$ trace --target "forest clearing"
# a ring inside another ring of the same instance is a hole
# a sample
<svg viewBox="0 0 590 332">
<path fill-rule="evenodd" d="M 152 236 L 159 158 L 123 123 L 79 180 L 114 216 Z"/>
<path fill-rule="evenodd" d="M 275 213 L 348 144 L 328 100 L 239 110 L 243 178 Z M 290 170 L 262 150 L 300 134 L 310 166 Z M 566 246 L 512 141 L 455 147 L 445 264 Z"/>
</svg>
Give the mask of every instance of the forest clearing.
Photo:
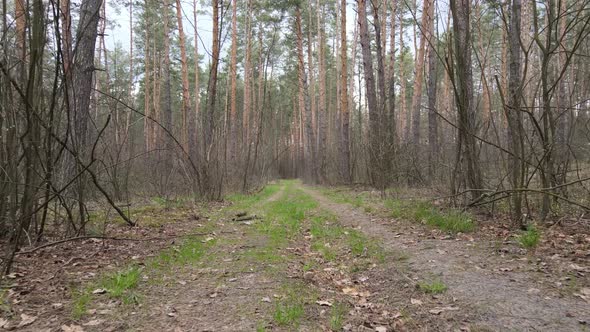
<svg viewBox="0 0 590 332">
<path fill-rule="evenodd" d="M 590 331 L 590 0 L 2 0 L 0 32 L 0 330 L 57 332 L 116 331 Z"/>
</svg>

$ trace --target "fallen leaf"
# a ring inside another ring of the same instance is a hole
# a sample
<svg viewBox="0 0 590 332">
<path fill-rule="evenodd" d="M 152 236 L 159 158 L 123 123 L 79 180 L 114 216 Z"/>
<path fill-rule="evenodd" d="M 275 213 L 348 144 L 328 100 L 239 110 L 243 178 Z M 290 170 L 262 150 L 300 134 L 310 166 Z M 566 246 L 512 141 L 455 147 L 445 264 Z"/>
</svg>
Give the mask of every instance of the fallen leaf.
<svg viewBox="0 0 590 332">
<path fill-rule="evenodd" d="M 103 294 L 107 293 L 107 290 L 102 288 L 97 288 L 99 289 L 96 289 L 91 293 L 96 294 Z"/>
<path fill-rule="evenodd" d="M 216 298 L 218 295 L 218 293 L 216 292 L 212 293 L 208 296 L 211 298 Z"/>
<path fill-rule="evenodd" d="M 411 298 L 411 304 L 416 305 L 422 305 L 423 303 L 422 301 L 417 299 Z"/>
<path fill-rule="evenodd" d="M 261 300 L 262 302 L 271 303 L 271 299 L 268 297 L 263 297 Z"/>
<path fill-rule="evenodd" d="M 584 272 L 588 272 L 589 270 L 588 268 L 580 266 L 581 265 L 574 264 L 570 264 L 570 266 L 569 267 L 577 271 Z"/>
<path fill-rule="evenodd" d="M 177 313 L 173 312 L 169 312 L 168 314 L 167 312 L 167 316 L 172 317 L 172 318 L 177 317 Z"/>
<path fill-rule="evenodd" d="M 535 288 L 531 288 L 526 291 L 530 294 L 536 294 L 540 293 L 540 290 Z"/>
<path fill-rule="evenodd" d="M 5 318 L 0 318 L 0 328 L 3 328 L 9 323 L 8 320 L 4 319 Z"/>
<path fill-rule="evenodd" d="M 383 326 L 377 326 L 375 329 L 376 332 L 387 332 L 387 328 Z"/>
<path fill-rule="evenodd" d="M 73 325 L 62 325 L 61 328 L 63 332 L 84 332 L 84 329 L 80 326 L 72 324 Z"/>
<path fill-rule="evenodd" d="M 429 310 L 429 313 L 436 315 L 440 315 L 442 312 L 447 311 L 455 311 L 460 309 L 457 307 L 439 307 Z"/>
<path fill-rule="evenodd" d="M 573 295 L 589 302 L 590 302 L 590 288 L 582 288 L 578 293 L 574 293 Z"/>
<path fill-rule="evenodd" d="M 30 325 L 31 324 L 39 317 L 35 316 L 31 316 L 23 313 L 22 315 L 21 313 L 21 321 L 18 325 L 17 327 L 19 328 Z"/>
<path fill-rule="evenodd" d="M 319 300 L 321 301 L 316 301 L 316 305 L 317 304 L 321 306 L 325 306 L 332 307 L 333 304 L 331 302 L 327 301 L 323 301 Z"/>
<path fill-rule="evenodd" d="M 372 294 L 368 291 L 360 291 L 358 295 L 362 297 L 368 297 Z"/>
<path fill-rule="evenodd" d="M 359 292 L 353 287 L 346 287 L 342 289 L 342 291 L 344 294 L 351 295 L 355 296 L 359 294 Z"/>
<path fill-rule="evenodd" d="M 103 320 L 99 319 L 95 319 L 83 324 L 85 326 L 97 326 L 103 323 Z"/>
</svg>

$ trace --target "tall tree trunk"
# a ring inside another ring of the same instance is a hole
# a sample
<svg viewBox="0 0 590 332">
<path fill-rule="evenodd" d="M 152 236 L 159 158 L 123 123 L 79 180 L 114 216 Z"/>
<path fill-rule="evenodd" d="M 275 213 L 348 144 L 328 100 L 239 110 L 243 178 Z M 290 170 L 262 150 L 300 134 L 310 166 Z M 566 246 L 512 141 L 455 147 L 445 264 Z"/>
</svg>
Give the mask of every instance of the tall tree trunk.
<svg viewBox="0 0 590 332">
<path fill-rule="evenodd" d="M 428 135 L 429 151 L 428 155 L 429 163 L 429 177 L 431 181 L 434 180 L 437 164 L 439 151 L 438 136 L 438 115 L 436 114 L 437 92 L 437 61 L 435 34 L 435 3 L 432 3 L 428 9 L 428 18 L 427 37 L 429 41 L 428 64 L 428 119 Z"/>
<path fill-rule="evenodd" d="M 149 22 L 144 34 L 145 46 L 144 69 L 144 136 L 145 152 L 149 152 L 152 148 L 151 144 L 152 140 L 151 133 L 152 121 L 151 119 L 153 114 L 151 107 L 152 93 L 151 89 L 152 72 L 150 56 L 151 54 L 151 39 L 150 32 L 151 28 Z M 147 0 L 143 4 L 147 6 Z"/>
<path fill-rule="evenodd" d="M 74 128 L 73 139 L 77 153 L 83 157 L 86 156 L 87 148 L 89 139 L 88 124 L 90 117 L 90 102 L 92 91 L 93 78 L 95 69 L 94 62 L 98 23 L 100 17 L 99 12 L 102 4 L 102 0 L 86 0 L 81 3 L 80 10 L 80 17 L 76 37 L 77 42 L 76 47 L 76 51 L 73 62 L 73 81 L 74 99 L 73 116 Z M 77 182 L 76 192 L 79 208 L 80 223 L 83 225 L 86 219 L 85 208 L 85 176 L 80 176 Z M 83 172 L 81 165 L 77 165 L 79 172 Z"/>
<path fill-rule="evenodd" d="M 377 82 L 379 99 L 378 103 L 379 113 L 379 117 L 383 119 L 385 107 L 387 96 L 387 91 L 385 87 L 385 75 L 384 54 L 385 50 L 383 46 L 385 41 L 381 39 L 384 37 L 383 31 L 386 27 L 381 25 L 382 21 L 379 16 L 379 7 L 375 3 L 375 1 L 372 1 L 373 17 L 373 25 L 375 29 L 377 61 L 377 73 L 378 77 Z M 382 133 L 380 131 L 380 139 Z"/>
<path fill-rule="evenodd" d="M 413 113 L 412 114 L 412 142 L 415 146 L 419 146 L 420 142 L 421 116 L 421 104 L 424 75 L 425 54 L 426 48 L 426 42 L 427 36 L 425 32 L 428 30 L 429 22 L 431 19 L 429 16 L 430 7 L 434 5 L 433 0 L 424 0 L 423 9 L 421 20 L 421 34 L 419 46 L 417 53 L 416 63 L 416 67 L 414 92 L 412 100 Z"/>
<path fill-rule="evenodd" d="M 70 0 L 61 0 L 60 4 L 61 18 L 62 29 L 61 30 L 62 53 L 64 70 L 64 74 L 68 77 L 70 69 L 72 58 L 72 44 L 71 23 Z M 18 2 L 23 2 L 26 0 L 16 0 L 18 4 Z M 18 13 L 17 18 L 18 20 Z"/>
<path fill-rule="evenodd" d="M 244 68 L 244 91 L 243 114 L 242 125 L 243 129 L 243 140 L 246 149 L 250 142 L 250 123 L 249 119 L 251 111 L 251 100 L 252 68 L 251 58 L 252 48 L 252 0 L 248 0 L 248 10 L 246 32 L 246 44 Z"/>
<path fill-rule="evenodd" d="M 237 42 L 238 44 L 237 35 L 237 4 L 236 0 L 232 0 L 232 21 L 231 25 L 232 29 L 231 36 L 232 34 L 231 52 L 230 75 L 231 82 L 230 99 L 230 116 L 229 120 L 230 130 L 230 145 L 229 143 L 230 164 L 233 164 L 236 159 L 237 141 L 237 74 Z"/>
<path fill-rule="evenodd" d="M 350 160 L 350 115 L 348 105 L 348 70 L 347 65 L 348 61 L 347 52 L 346 5 L 347 7 L 346 0 L 341 0 L 340 10 L 341 8 L 341 27 L 340 31 L 341 37 L 340 53 L 341 77 L 340 91 L 341 93 L 340 98 L 341 122 L 342 126 L 341 131 L 342 135 L 341 146 L 341 161 L 343 178 L 345 183 L 351 183 Z"/>
<path fill-rule="evenodd" d="M 404 141 L 409 139 L 410 127 L 410 122 L 408 116 L 408 110 L 406 106 L 407 102 L 406 91 L 406 86 L 405 69 L 403 61 L 404 47 L 404 30 L 403 19 L 401 19 L 401 15 L 400 13 L 399 28 L 399 32 L 400 36 L 399 40 L 400 46 L 399 64 L 400 82 L 400 102 L 399 119 L 400 117 L 399 126 L 399 132 L 400 140 Z"/>
<path fill-rule="evenodd" d="M 309 9 L 308 10 L 308 45 L 307 50 L 309 85 L 309 92 L 311 112 L 311 129 L 313 134 L 316 139 L 313 143 L 316 150 L 319 148 L 319 141 L 320 135 L 319 130 L 319 114 L 318 110 L 320 106 L 316 99 L 316 85 L 314 73 L 316 69 L 315 69 L 313 56 L 314 54 L 314 47 L 315 43 L 314 32 L 318 33 L 318 40 L 319 38 L 319 22 L 316 22 L 316 32 L 313 28 L 314 24 L 313 23 L 314 19 L 313 14 L 314 10 L 312 0 L 308 0 Z M 319 39 L 315 47 L 319 53 L 320 46 L 320 42 Z M 319 61 L 319 54 L 318 57 L 318 71 L 320 66 Z M 315 8 L 316 12 L 319 8 Z M 320 100 L 321 96 L 319 96 Z M 316 19 L 317 21 L 317 14 Z"/>
<path fill-rule="evenodd" d="M 201 120 L 200 115 L 200 82 L 199 78 L 200 70 L 199 59 L 200 61 L 199 52 L 199 39 L 197 25 L 198 27 L 197 0 L 193 0 L 193 20 L 194 24 L 193 28 L 194 40 L 195 83 L 194 90 L 194 113 L 193 111 L 194 123 L 189 128 L 189 137 L 190 141 L 189 145 L 190 149 L 190 154 L 192 158 L 198 158 L 199 150 L 199 146 L 201 146 L 201 140 L 197 138 L 197 133 L 199 132 Z M 191 128 L 194 128 L 193 132 L 190 131 Z"/>
<path fill-rule="evenodd" d="M 389 104 L 388 113 L 388 120 L 386 124 L 391 142 L 387 142 L 392 145 L 392 153 L 395 146 L 395 142 L 397 139 L 397 124 L 395 110 L 395 36 L 396 32 L 395 25 L 395 17 L 397 9 L 397 0 L 391 0 L 390 17 L 390 38 L 389 61 L 389 67 L 387 81 L 389 88 L 388 100 Z"/>
<path fill-rule="evenodd" d="M 26 47 L 27 23 L 27 13 L 28 9 L 26 0 L 15 0 L 15 10 L 16 32 L 17 51 L 17 55 L 19 60 L 19 66 L 18 64 L 19 71 L 18 76 L 24 77 L 25 73 L 26 55 L 27 51 Z"/>
<path fill-rule="evenodd" d="M 357 0 L 360 40 L 361 44 L 364 72 L 369 118 L 369 138 L 370 170 L 369 170 L 371 181 L 375 185 L 379 180 L 379 175 L 376 167 L 378 162 L 375 149 L 380 143 L 378 142 L 379 120 L 379 113 L 375 83 L 373 64 L 373 58 L 370 45 L 370 39 L 368 27 L 366 0 Z"/>
<path fill-rule="evenodd" d="M 473 86 L 471 52 L 470 9 L 470 0 L 451 0 L 450 5 L 453 18 L 454 46 L 455 50 L 454 54 L 456 58 L 456 71 L 455 75 L 459 129 L 459 140 L 457 153 L 462 155 L 464 161 L 466 172 L 466 181 L 468 189 L 472 190 L 472 196 L 474 199 L 480 196 L 477 190 L 482 188 L 482 181 L 475 137 L 475 104 L 473 98 Z"/>
<path fill-rule="evenodd" d="M 509 156 L 510 179 L 513 190 L 522 188 L 523 184 L 523 161 L 521 158 L 523 153 L 522 138 L 522 116 L 520 106 L 520 102 L 522 97 L 521 88 L 521 48 L 520 44 L 521 22 L 521 0 L 511 0 L 511 12 L 509 30 L 509 52 L 508 95 L 508 103 L 505 110 L 508 126 L 507 138 L 511 148 L 512 155 Z M 522 196 L 520 192 L 516 192 L 512 194 L 512 216 L 514 221 L 521 222 L 522 212 Z"/>
<path fill-rule="evenodd" d="M 303 142 L 304 150 L 303 156 L 305 167 L 307 171 L 307 178 L 313 181 L 316 181 L 316 160 L 314 150 L 315 143 L 314 134 L 312 130 L 312 124 L 311 113 L 308 95 L 308 89 L 306 76 L 303 49 L 303 40 L 301 12 L 300 6 L 298 4 L 295 9 L 296 18 L 295 19 L 297 42 L 298 64 L 298 97 L 299 111 L 301 115 L 302 123 L 304 123 L 305 128 L 301 127 L 305 138 Z"/>
<path fill-rule="evenodd" d="M 167 130 L 172 130 L 172 104 L 171 96 L 170 53 L 170 26 L 169 11 L 170 5 L 169 0 L 163 0 L 164 20 L 163 19 L 164 30 L 164 39 L 163 60 L 162 75 L 164 87 L 162 104 L 163 110 L 162 109 L 163 117 L 163 125 Z M 160 135 L 166 148 L 171 148 L 170 141 L 165 133 L 161 132 Z"/>
<path fill-rule="evenodd" d="M 176 0 L 176 8 L 177 20 L 181 58 L 182 88 L 182 140 L 184 151 L 189 152 L 190 137 L 189 133 L 195 130 L 189 127 L 194 126 L 194 115 L 191 110 L 191 103 L 188 73 L 188 61 L 186 51 L 186 40 L 183 25 L 182 9 L 180 0 Z"/>
<path fill-rule="evenodd" d="M 212 0 L 213 14 L 212 48 L 211 61 L 211 65 L 210 69 L 207 93 L 207 114 L 203 126 L 205 129 L 205 137 L 204 144 L 205 148 L 204 152 L 207 156 L 207 151 L 210 147 L 213 141 L 213 135 L 215 124 L 215 120 L 214 118 L 216 101 L 218 68 L 220 52 L 220 39 L 219 16 L 219 0 Z"/>
<path fill-rule="evenodd" d="M 559 79 L 557 89 L 557 113 L 555 118 L 556 124 L 556 131 L 555 135 L 556 145 L 555 163 L 558 168 L 561 168 L 559 174 L 556 174 L 556 186 L 565 183 L 567 171 L 567 162 L 569 151 L 567 146 L 568 142 L 566 133 L 570 121 L 571 116 L 568 105 L 568 99 L 566 86 L 567 84 L 566 80 L 567 74 L 565 74 Z M 567 39 L 566 31 L 567 19 L 567 7 L 566 0 L 558 0 L 559 6 L 557 20 L 558 38 L 562 41 L 559 46 L 558 51 L 558 62 L 556 68 L 556 77 L 559 77 L 561 72 L 566 64 L 567 60 L 567 53 L 566 44 L 563 40 Z"/>
<path fill-rule="evenodd" d="M 317 15 L 318 45 L 319 92 L 318 113 L 318 120 L 319 124 L 317 128 L 318 142 L 317 152 L 318 162 L 318 179 L 322 182 L 326 181 L 325 166 L 326 168 L 326 145 L 328 133 L 328 119 L 329 121 L 328 110 L 326 104 L 326 75 L 325 60 L 326 56 L 325 51 L 325 31 L 323 19 L 323 7 L 319 0 L 318 0 L 316 9 Z"/>
</svg>

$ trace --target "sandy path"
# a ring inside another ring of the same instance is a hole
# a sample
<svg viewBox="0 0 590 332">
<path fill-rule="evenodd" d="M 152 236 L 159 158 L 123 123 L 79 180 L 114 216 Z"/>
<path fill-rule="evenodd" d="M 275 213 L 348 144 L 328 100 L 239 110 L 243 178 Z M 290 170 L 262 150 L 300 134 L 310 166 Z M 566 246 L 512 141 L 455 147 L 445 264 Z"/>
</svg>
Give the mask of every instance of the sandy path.
<svg viewBox="0 0 590 332">
<path fill-rule="evenodd" d="M 361 212 L 347 204 L 334 203 L 314 189 L 302 186 L 301 188 L 319 202 L 322 207 L 334 213 L 342 224 L 358 228 L 366 234 L 380 240 L 386 249 L 398 252 L 403 252 L 408 255 L 408 276 L 420 280 L 433 276 L 441 279 L 448 287 L 447 295 L 452 296 L 462 314 L 466 314 L 467 322 L 462 322 L 473 329 L 501 331 L 587 331 L 588 327 L 585 322 L 590 322 L 590 305 L 581 299 L 570 297 L 562 297 L 553 290 L 544 288 L 538 281 L 539 274 L 515 271 L 510 268 L 514 260 L 493 254 L 492 244 L 449 239 L 427 239 L 425 235 L 408 229 L 408 225 L 379 219 Z M 428 326 L 428 330 L 448 330 L 450 325 L 436 325 Z M 384 282 L 379 287 L 400 287 Z M 488 267 L 506 266 L 504 271 Z"/>
</svg>

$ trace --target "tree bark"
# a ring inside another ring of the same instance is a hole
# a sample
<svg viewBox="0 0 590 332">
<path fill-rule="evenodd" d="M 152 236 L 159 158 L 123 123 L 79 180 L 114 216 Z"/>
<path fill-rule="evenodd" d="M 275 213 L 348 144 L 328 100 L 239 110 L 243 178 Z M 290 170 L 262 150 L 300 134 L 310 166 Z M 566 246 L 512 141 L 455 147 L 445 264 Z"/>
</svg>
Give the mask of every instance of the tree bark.
<svg viewBox="0 0 590 332">
<path fill-rule="evenodd" d="M 182 9 L 180 0 L 176 0 L 176 7 L 177 21 L 179 36 L 179 40 L 181 56 L 182 89 L 182 140 L 184 151 L 189 152 L 189 144 L 192 144 L 189 139 L 189 132 L 193 132 L 195 128 L 189 128 L 194 125 L 194 117 L 191 108 L 191 101 L 189 88 L 188 67 L 188 61 L 186 52 L 185 35 L 183 25 Z"/>
<path fill-rule="evenodd" d="M 231 27 L 232 31 L 231 33 L 232 37 L 231 50 L 230 77 L 231 81 L 230 102 L 230 116 L 229 120 L 230 130 L 230 142 L 229 146 L 230 158 L 230 164 L 233 164 L 236 159 L 237 141 L 237 99 L 236 101 L 237 93 L 237 37 L 237 4 L 236 0 L 232 0 L 232 20 Z"/>
<path fill-rule="evenodd" d="M 298 65 L 298 99 L 299 111 L 301 115 L 301 120 L 305 127 L 301 126 L 301 129 L 304 134 L 303 147 L 304 151 L 303 156 L 305 168 L 307 172 L 307 178 L 315 182 L 316 180 L 316 160 L 314 150 L 315 143 L 312 127 L 311 111 L 310 109 L 309 100 L 306 96 L 308 93 L 307 79 L 306 79 L 304 58 L 303 49 L 303 38 L 302 27 L 301 10 L 298 4 L 295 9 L 295 19 L 297 43 Z"/>
<path fill-rule="evenodd" d="M 341 81 L 340 89 L 341 89 L 340 101 L 341 119 L 342 126 L 341 131 L 342 135 L 341 146 L 341 158 L 342 170 L 344 181 L 347 184 L 351 182 L 350 163 L 350 115 L 348 105 L 348 68 L 347 45 L 346 12 L 346 0 L 341 0 L 340 10 L 341 8 L 341 29 L 340 33 L 341 41 L 340 49 Z"/>
<path fill-rule="evenodd" d="M 412 144 L 419 147 L 421 132 L 420 134 L 421 124 L 421 108 L 422 92 L 424 76 L 424 68 L 425 60 L 426 42 L 427 36 L 425 32 L 428 30 L 429 22 L 429 14 L 430 8 L 434 5 L 433 0 L 424 0 L 423 9 L 421 20 L 421 34 L 419 46 L 417 53 L 415 73 L 414 92 L 412 100 L 412 105 L 413 109 L 412 116 Z"/>
<path fill-rule="evenodd" d="M 377 184 L 379 177 L 377 167 L 378 159 L 377 161 L 375 148 L 380 144 L 378 135 L 379 127 L 379 113 L 375 83 L 373 64 L 373 58 L 370 45 L 370 39 L 368 27 L 366 0 L 357 0 L 360 40 L 361 44 L 365 83 L 369 117 L 369 149 L 370 159 L 369 166 L 370 168 L 369 173 L 372 184 Z"/>
<path fill-rule="evenodd" d="M 459 137 L 457 153 L 462 155 L 462 159 L 465 165 L 466 172 L 465 175 L 468 189 L 482 189 L 482 183 L 481 172 L 478 157 L 477 146 L 475 138 L 475 106 L 473 98 L 473 86 L 471 52 L 470 9 L 470 0 L 451 0 L 450 5 L 453 18 L 454 46 L 455 50 L 454 54 L 456 58 L 456 71 L 455 75 L 458 117 Z M 479 195 L 478 191 L 473 191 L 472 195 L 475 200 Z"/>
<path fill-rule="evenodd" d="M 434 38 L 435 34 L 435 3 L 433 3 L 429 6 L 428 15 L 427 37 L 429 41 L 428 64 L 428 119 L 428 137 L 429 151 L 428 155 L 429 163 L 429 177 L 431 181 L 434 180 L 437 164 L 439 152 L 438 135 L 438 115 L 436 114 L 437 92 L 437 67 L 438 61 L 436 51 L 436 42 Z"/>
</svg>

